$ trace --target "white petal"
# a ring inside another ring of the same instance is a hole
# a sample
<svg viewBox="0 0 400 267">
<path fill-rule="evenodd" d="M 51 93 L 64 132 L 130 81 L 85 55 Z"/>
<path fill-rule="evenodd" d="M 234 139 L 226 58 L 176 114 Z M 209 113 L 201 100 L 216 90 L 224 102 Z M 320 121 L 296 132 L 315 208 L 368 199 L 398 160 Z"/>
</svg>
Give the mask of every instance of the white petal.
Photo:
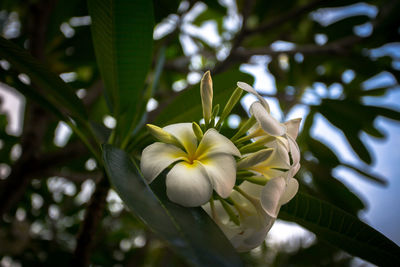
<svg viewBox="0 0 400 267">
<path fill-rule="evenodd" d="M 192 129 L 192 123 L 178 123 L 176 124 L 172 124 L 165 127 L 162 129 L 164 130 L 171 134 L 175 136 L 185 149 L 188 154 L 192 154 L 195 152 L 197 145 L 197 139 Z"/>
<path fill-rule="evenodd" d="M 300 124 L 302 119 L 301 118 L 297 118 L 288 121 L 284 123 L 287 129 L 287 134 L 293 138 L 294 139 L 296 139 L 298 135 Z"/>
<path fill-rule="evenodd" d="M 271 156 L 266 160 L 257 165 L 247 168 L 250 170 L 252 170 L 261 174 L 268 178 L 272 178 L 274 177 L 283 175 L 284 171 L 283 170 L 289 170 L 291 168 L 290 163 L 290 159 L 284 143 L 278 140 L 272 144 L 274 145 L 274 150 Z M 279 169 L 284 169 L 280 171 Z"/>
<path fill-rule="evenodd" d="M 297 164 L 292 166 L 289 171 L 287 175 L 288 175 L 288 178 L 293 178 L 296 174 L 300 168 L 301 165 L 299 163 Z"/>
<path fill-rule="evenodd" d="M 166 179 L 167 195 L 170 200 L 183 206 L 190 207 L 200 206 L 204 204 L 210 200 L 213 191 L 212 186 L 203 167 L 196 161 L 192 164 L 185 162 L 181 162 L 176 164 L 170 171 L 167 175 Z"/>
<path fill-rule="evenodd" d="M 236 162 L 233 156 L 225 154 L 212 154 L 208 159 L 203 159 L 199 162 L 204 168 L 207 173 L 208 177 L 216 192 L 223 198 L 227 198 L 231 193 L 236 180 Z"/>
<path fill-rule="evenodd" d="M 242 82 L 237 82 L 237 86 L 245 91 L 246 91 L 252 94 L 257 97 L 259 101 L 268 113 L 270 113 L 270 108 L 266 100 L 260 95 L 259 95 L 255 89 L 246 83 Z"/>
<path fill-rule="evenodd" d="M 272 179 L 265 185 L 261 194 L 261 204 L 265 211 L 268 215 L 274 218 L 276 218 L 279 211 L 280 205 L 280 200 L 286 189 L 286 182 L 284 178 L 282 177 L 277 177 Z"/>
<path fill-rule="evenodd" d="M 142 172 L 145 179 L 150 183 L 166 168 L 171 164 L 175 162 L 184 158 L 185 154 L 181 149 L 173 145 L 157 142 L 148 146 L 143 150 L 140 164 L 140 168 Z"/>
<path fill-rule="evenodd" d="M 295 196 L 298 191 L 299 185 L 297 180 L 293 178 L 290 178 L 287 184 L 286 189 L 284 193 L 279 201 L 279 205 L 282 205 L 287 203 Z"/>
<path fill-rule="evenodd" d="M 275 118 L 268 113 L 265 109 L 260 102 L 254 102 L 250 107 L 250 111 L 265 132 L 273 136 L 282 136 L 286 131 L 286 127 L 275 119 Z"/>
<path fill-rule="evenodd" d="M 270 228 L 270 227 L 263 225 L 261 227 L 257 228 L 255 228 L 243 226 L 244 230 L 240 233 L 235 236 L 231 239 L 232 244 L 238 252 L 247 252 L 257 247 L 263 243 Z"/>
<path fill-rule="evenodd" d="M 283 138 L 278 138 L 272 143 L 267 144 L 270 145 L 274 148 L 274 152 L 273 156 L 269 158 L 271 160 L 267 163 L 277 168 L 289 168 L 290 166 L 290 160 L 287 140 Z"/>
<path fill-rule="evenodd" d="M 250 154 L 244 158 L 243 158 L 239 161 L 237 165 L 237 169 L 244 169 L 249 167 L 254 166 L 261 163 L 262 162 L 267 160 L 273 153 L 273 149 L 269 148 L 268 149 L 264 149 Z"/>
<path fill-rule="evenodd" d="M 219 153 L 229 154 L 240 157 L 241 154 L 234 144 L 227 138 L 219 133 L 215 129 L 211 128 L 212 129 L 207 130 L 202 139 L 197 149 L 196 154 L 196 159 L 200 160 L 205 157 L 207 157 L 212 154 Z"/>
<path fill-rule="evenodd" d="M 288 140 L 289 147 L 289 151 L 290 151 L 293 162 L 292 166 L 293 165 L 297 165 L 300 161 L 300 150 L 297 143 L 291 136 L 287 136 Z"/>
<path fill-rule="evenodd" d="M 245 192 L 249 195 L 258 199 L 259 198 L 260 198 L 261 193 L 264 186 L 248 182 L 249 181 L 245 181 L 241 183 L 239 187 Z"/>
</svg>

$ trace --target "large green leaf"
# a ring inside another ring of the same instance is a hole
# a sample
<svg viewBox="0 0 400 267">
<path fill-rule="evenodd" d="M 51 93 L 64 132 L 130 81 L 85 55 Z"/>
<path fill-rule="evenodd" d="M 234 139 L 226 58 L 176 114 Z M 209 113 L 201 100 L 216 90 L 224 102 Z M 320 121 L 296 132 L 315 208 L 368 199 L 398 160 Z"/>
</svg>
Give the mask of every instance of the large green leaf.
<svg viewBox="0 0 400 267">
<path fill-rule="evenodd" d="M 59 109 L 44 96 L 40 94 L 39 95 L 35 89 L 34 91 L 34 88 L 19 81 L 16 74 L 10 71 L 5 71 L 1 69 L 0 70 L 0 81 L 4 80 L 5 81 L 12 87 L 28 98 L 35 102 L 42 107 L 46 108 L 48 110 L 58 117 L 59 119 L 63 120 L 65 119 L 63 115 Z"/>
<path fill-rule="evenodd" d="M 25 88 L 31 92 L 29 93 L 40 95 L 41 98 L 44 98 L 56 106 L 62 111 L 75 117 L 82 118 L 86 118 L 86 112 L 82 103 L 75 94 L 72 88 L 65 83 L 61 78 L 48 70 L 45 65 L 39 62 L 30 55 L 29 52 L 12 43 L 12 42 L 0 37 L 0 58 L 5 59 L 11 63 L 12 67 L 20 72 L 28 75 L 33 83 L 39 88 L 27 87 Z"/>
<path fill-rule="evenodd" d="M 186 90 L 179 95 L 167 106 L 163 110 L 161 114 L 160 113 L 154 122 L 158 125 L 163 126 L 174 123 L 181 122 L 191 122 L 200 120 L 202 116 L 202 110 L 200 93 L 199 84 Z M 254 79 L 248 74 L 243 73 L 238 70 L 238 68 L 233 68 L 230 70 L 212 77 L 213 81 L 213 86 L 214 92 L 213 101 L 213 105 L 220 104 L 221 109 L 225 106 L 226 102 L 236 88 L 236 82 L 239 81 L 245 82 L 252 84 Z"/>
<path fill-rule="evenodd" d="M 344 101 L 338 100 L 324 99 L 319 107 L 317 107 L 318 111 L 330 122 L 335 126 L 342 131 L 352 148 L 362 160 L 368 164 L 372 162 L 371 154 L 364 144 L 360 139 L 359 134 L 362 131 L 363 127 L 371 126 L 377 115 L 374 111 L 373 113 L 360 103 L 343 100 Z"/>
<path fill-rule="evenodd" d="M 302 193 L 298 193 L 295 198 L 282 207 L 279 216 L 283 219 L 295 222 L 315 233 L 318 237 L 335 246 L 340 248 L 353 255 L 367 260 L 380 266 L 396 266 L 400 261 L 400 249 L 396 244 L 374 229 L 361 221 L 356 217 L 326 202 Z"/>
<path fill-rule="evenodd" d="M 114 115 L 119 120 L 121 114 L 126 113 L 128 123 L 131 122 L 140 105 L 147 104 L 141 102 L 143 91 L 145 78 L 151 63 L 153 36 L 153 29 L 154 19 L 152 1 L 144 0 L 138 0 L 134 1 L 128 0 L 115 1 L 109 0 L 88 0 L 89 12 L 92 19 L 92 33 L 96 56 L 99 68 L 106 88 L 106 92 Z"/>
<path fill-rule="evenodd" d="M 131 160 L 128 154 L 110 145 L 103 146 L 103 157 L 106 170 L 113 186 L 129 209 L 148 225 L 148 227 L 165 240 L 182 256 L 193 265 L 198 266 L 242 266 L 240 259 L 229 242 L 220 230 L 209 217 L 201 208 L 185 208 L 169 201 L 165 195 L 165 190 L 160 188 L 160 183 L 163 184 L 163 177 L 159 177 L 156 180 L 159 196 L 155 195 L 148 185 L 146 184 L 137 168 Z"/>
</svg>

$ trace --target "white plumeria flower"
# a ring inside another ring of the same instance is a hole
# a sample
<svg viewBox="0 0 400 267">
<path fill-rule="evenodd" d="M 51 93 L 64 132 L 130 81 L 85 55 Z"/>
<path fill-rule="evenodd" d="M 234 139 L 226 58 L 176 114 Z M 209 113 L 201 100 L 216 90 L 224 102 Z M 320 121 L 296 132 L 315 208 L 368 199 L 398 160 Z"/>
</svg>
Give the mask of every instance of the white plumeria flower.
<svg viewBox="0 0 400 267">
<path fill-rule="evenodd" d="M 276 136 L 264 145 L 269 148 L 274 148 L 274 155 L 266 160 L 249 167 L 247 169 L 261 174 L 268 179 L 279 176 L 287 177 L 287 181 L 295 175 L 300 168 L 300 151 L 297 143 L 295 140 L 297 136 L 301 119 L 294 119 L 285 123 L 288 130 L 284 136 Z M 255 139 L 268 136 L 268 133 L 262 131 L 256 130 L 253 133 L 251 128 L 249 135 L 255 136 Z"/>
<path fill-rule="evenodd" d="M 164 127 L 163 130 L 174 136 L 180 143 L 180 147 L 175 145 L 158 142 L 150 145 L 143 150 L 141 162 L 141 170 L 146 180 L 150 183 L 165 169 L 172 164 L 175 163 L 167 175 L 166 179 L 167 195 L 170 200 L 181 205 L 189 207 L 199 206 L 204 204 L 210 200 L 213 189 L 223 198 L 228 197 L 231 192 L 236 180 L 236 162 L 234 156 L 241 157 L 240 152 L 232 142 L 212 128 L 206 131 L 199 144 L 195 135 L 192 129 L 192 123 L 179 123 Z"/>
<path fill-rule="evenodd" d="M 257 93 L 255 89 L 246 83 L 242 82 L 237 82 L 237 86 L 242 89 L 256 96 L 258 100 L 251 104 L 250 109 L 250 114 L 254 116 L 258 123 L 258 124 L 264 131 L 273 136 L 283 136 L 286 132 L 286 126 L 277 121 L 274 117 L 270 115 L 270 109 L 268 104 L 266 100 L 262 96 Z"/>
<path fill-rule="evenodd" d="M 238 87 L 256 96 L 258 100 L 251 105 L 250 112 L 257 122 L 255 126 L 250 129 L 248 136 L 256 140 L 260 140 L 266 148 L 246 155 L 237 163 L 238 170 L 250 171 L 254 175 L 241 183 L 229 197 L 234 204 L 232 209 L 239 220 L 235 223 L 228 211 L 219 201 L 212 205 L 205 206 L 205 210 L 209 213 L 238 251 L 248 251 L 260 245 L 265 239 L 268 232 L 277 218 L 281 206 L 291 200 L 298 191 L 299 184 L 293 177 L 300 168 L 300 153 L 299 148 L 295 140 L 298 134 L 301 119 L 295 119 L 282 124 L 270 115 L 270 110 L 266 100 L 247 84 L 238 81 Z"/>
<path fill-rule="evenodd" d="M 241 170 L 248 170 L 263 178 L 266 183 L 265 185 L 261 185 L 245 181 L 240 184 L 230 196 L 230 199 L 234 202 L 234 206 L 236 215 L 239 219 L 239 224 L 235 224 L 231 219 L 226 211 L 222 206 L 220 202 L 215 202 L 215 207 L 211 209 L 210 205 L 205 206 L 204 208 L 219 226 L 236 249 L 241 252 L 248 251 L 261 245 L 277 217 L 281 206 L 287 203 L 294 197 L 298 190 L 298 181 L 291 176 L 297 172 L 299 165 L 299 156 L 294 156 L 292 167 L 290 164 L 289 150 L 281 139 L 276 139 L 275 148 L 265 149 L 248 155 L 237 163 L 237 168 Z"/>
<path fill-rule="evenodd" d="M 246 181 L 241 184 L 238 189 L 241 193 L 234 191 L 230 196 L 235 205 L 236 211 L 236 215 L 239 219 L 240 224 L 235 224 L 230 218 L 226 211 L 222 206 L 220 202 L 215 202 L 214 207 L 208 204 L 203 207 L 219 226 L 226 236 L 231 242 L 237 251 L 242 252 L 248 251 L 261 245 L 277 217 L 281 206 L 293 198 L 297 191 L 286 186 L 285 178 L 281 177 L 277 177 L 272 179 L 264 186 L 257 185 Z"/>
<path fill-rule="evenodd" d="M 256 91 L 253 87 L 243 82 L 237 82 L 238 87 L 252 94 L 257 97 L 258 101 L 254 102 L 250 107 L 250 113 L 257 119 L 257 124 L 249 130 L 249 135 L 252 136 L 256 140 L 260 137 L 271 136 L 273 137 L 270 142 L 265 143 L 266 148 L 267 147 L 275 148 L 275 152 L 278 156 L 271 157 L 270 161 L 266 161 L 257 166 L 258 172 L 262 170 L 263 175 L 270 179 L 283 174 L 276 169 L 287 169 L 288 171 L 285 176 L 288 180 L 296 174 L 300 167 L 300 153 L 299 148 L 295 140 L 297 137 L 301 120 L 300 118 L 295 119 L 282 123 L 278 122 L 275 118 L 270 115 L 270 109 L 266 100 L 260 95 Z M 289 152 L 293 162 L 290 164 Z"/>
</svg>

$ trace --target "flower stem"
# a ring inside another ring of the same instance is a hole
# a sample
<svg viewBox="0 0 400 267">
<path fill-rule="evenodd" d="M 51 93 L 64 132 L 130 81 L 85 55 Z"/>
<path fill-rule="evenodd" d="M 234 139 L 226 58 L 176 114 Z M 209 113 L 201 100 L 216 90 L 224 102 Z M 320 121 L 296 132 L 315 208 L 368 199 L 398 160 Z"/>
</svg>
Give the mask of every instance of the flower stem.
<svg viewBox="0 0 400 267">
<path fill-rule="evenodd" d="M 233 142 L 240 137 L 246 133 L 256 122 L 256 120 L 254 116 L 251 116 L 239 129 L 237 133 L 231 138 L 232 143 Z"/>
<path fill-rule="evenodd" d="M 254 152 L 258 151 L 261 149 L 265 148 L 265 144 L 273 140 L 273 137 L 271 136 L 270 136 L 261 137 L 261 138 L 255 142 L 248 144 L 240 148 L 239 150 L 241 153 L 242 154 Z"/>
<path fill-rule="evenodd" d="M 245 177 L 239 177 L 236 179 L 241 180 L 242 180 L 250 182 L 256 184 L 264 186 L 268 181 L 268 180 L 270 180 L 263 176 L 250 176 Z"/>
<path fill-rule="evenodd" d="M 231 221 L 238 225 L 240 224 L 240 222 L 237 216 L 234 212 L 230 206 L 227 201 L 226 201 L 220 197 L 218 197 L 218 198 L 222 205 L 224 209 L 228 215 Z"/>
</svg>

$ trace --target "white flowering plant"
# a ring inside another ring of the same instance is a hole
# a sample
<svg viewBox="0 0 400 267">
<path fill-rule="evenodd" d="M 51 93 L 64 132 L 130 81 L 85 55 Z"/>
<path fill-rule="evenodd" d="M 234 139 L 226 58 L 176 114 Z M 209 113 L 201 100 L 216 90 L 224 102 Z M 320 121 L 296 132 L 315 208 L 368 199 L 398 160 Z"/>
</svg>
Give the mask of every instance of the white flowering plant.
<svg viewBox="0 0 400 267">
<path fill-rule="evenodd" d="M 168 198 L 173 202 L 188 207 L 202 206 L 214 220 L 238 251 L 248 251 L 262 244 L 269 230 L 278 216 L 280 206 L 291 200 L 298 191 L 298 183 L 294 176 L 300 168 L 300 150 L 295 140 L 297 136 L 301 119 L 295 119 L 282 124 L 270 115 L 269 104 L 247 83 L 238 82 L 237 87 L 226 104 L 219 118 L 218 106 L 213 107 L 213 88 L 210 72 L 206 72 L 201 80 L 200 91 L 204 122 L 199 125 L 195 122 L 176 123 L 160 128 L 154 125 L 147 125 L 149 132 L 159 141 L 146 147 L 142 152 L 140 167 L 145 179 L 150 183 L 165 169 L 169 168 L 165 181 Z M 251 105 L 250 110 L 251 117 L 237 131 L 230 139 L 219 133 L 220 127 L 240 98 L 243 89 L 256 96 L 258 100 Z"/>
<path fill-rule="evenodd" d="M 35 0 L 29 1 L 2 1 L 0 7 L 0 253 L 0 266 L 60 265 L 85 266 L 220 266 L 229 267 L 277 265 L 348 265 L 354 256 L 380 266 L 399 266 L 399 246 L 358 217 L 370 201 L 372 209 L 366 213 L 371 224 L 384 223 L 383 232 L 394 238 L 397 220 L 395 208 L 383 209 L 384 203 L 394 204 L 386 195 L 364 192 L 364 184 L 347 179 L 350 174 L 384 186 L 388 182 L 374 171 L 390 174 L 396 167 L 396 149 L 391 148 L 383 157 L 368 145 L 386 136 L 383 117 L 400 122 L 400 111 L 385 106 L 396 101 L 399 72 L 397 49 L 399 1 L 375 1 L 368 3 L 317 1 L 181 1 L 153 0 L 118 1 L 102 0 L 72 1 Z M 279 229 L 287 223 L 307 229 L 307 243 L 297 236 L 289 236 L 285 243 L 277 244 L 276 237 L 282 238 L 293 232 Z M 243 96 L 255 102 L 241 106 Z M 350 154 L 343 158 L 343 146 Z M 375 210 L 379 216 L 367 215 Z"/>
</svg>

